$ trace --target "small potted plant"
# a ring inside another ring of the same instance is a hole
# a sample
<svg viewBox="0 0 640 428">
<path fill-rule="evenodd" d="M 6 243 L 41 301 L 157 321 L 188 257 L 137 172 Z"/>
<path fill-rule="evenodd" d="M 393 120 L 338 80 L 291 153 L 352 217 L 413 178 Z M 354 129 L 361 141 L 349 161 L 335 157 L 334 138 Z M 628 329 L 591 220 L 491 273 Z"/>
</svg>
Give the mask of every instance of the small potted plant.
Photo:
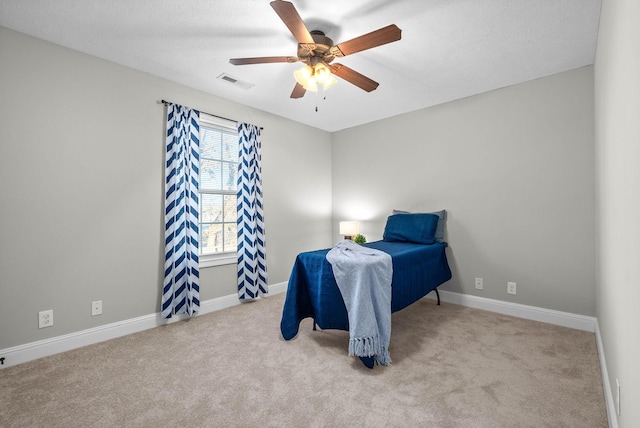
<svg viewBox="0 0 640 428">
<path fill-rule="evenodd" d="M 366 239 L 364 235 L 360 234 L 357 234 L 353 239 L 354 242 L 358 244 L 362 244 L 366 243 Z"/>
</svg>

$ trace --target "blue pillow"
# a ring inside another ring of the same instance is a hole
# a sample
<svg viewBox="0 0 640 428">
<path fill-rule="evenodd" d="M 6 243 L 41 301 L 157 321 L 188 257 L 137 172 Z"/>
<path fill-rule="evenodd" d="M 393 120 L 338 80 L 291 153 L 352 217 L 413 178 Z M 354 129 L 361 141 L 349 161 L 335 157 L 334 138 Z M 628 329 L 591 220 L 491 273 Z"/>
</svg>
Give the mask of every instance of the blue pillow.
<svg viewBox="0 0 640 428">
<path fill-rule="evenodd" d="M 434 212 L 429 212 L 429 214 L 434 214 L 439 216 L 439 220 L 435 234 L 435 242 L 444 242 L 444 231 L 446 220 L 446 210 L 441 210 Z M 409 214 L 411 212 L 398 210 L 394 209 L 392 214 L 397 214 L 401 213 L 405 214 Z"/>
<path fill-rule="evenodd" d="M 435 241 L 435 234 L 438 224 L 439 216 L 435 214 L 425 213 L 419 214 L 395 214 L 388 217 L 383 236 L 383 240 L 388 241 L 403 241 L 424 244 L 433 244 Z"/>
</svg>

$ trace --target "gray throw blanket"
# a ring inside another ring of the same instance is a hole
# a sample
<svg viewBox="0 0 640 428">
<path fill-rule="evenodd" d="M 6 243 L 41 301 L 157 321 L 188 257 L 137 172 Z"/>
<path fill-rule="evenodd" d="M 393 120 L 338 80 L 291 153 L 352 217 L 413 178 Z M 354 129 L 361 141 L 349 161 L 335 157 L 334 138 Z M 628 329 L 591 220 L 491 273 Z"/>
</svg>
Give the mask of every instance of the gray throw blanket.
<svg viewBox="0 0 640 428">
<path fill-rule="evenodd" d="M 392 260 L 390 255 L 378 250 L 362 246 L 348 240 L 340 242 L 326 254 L 326 258 L 332 266 L 335 279 L 344 301 L 348 313 L 350 338 L 349 345 L 349 355 L 355 355 L 361 357 L 375 357 L 376 362 L 382 365 L 388 365 L 391 361 L 388 350 L 391 328 L 391 300 Z"/>
</svg>

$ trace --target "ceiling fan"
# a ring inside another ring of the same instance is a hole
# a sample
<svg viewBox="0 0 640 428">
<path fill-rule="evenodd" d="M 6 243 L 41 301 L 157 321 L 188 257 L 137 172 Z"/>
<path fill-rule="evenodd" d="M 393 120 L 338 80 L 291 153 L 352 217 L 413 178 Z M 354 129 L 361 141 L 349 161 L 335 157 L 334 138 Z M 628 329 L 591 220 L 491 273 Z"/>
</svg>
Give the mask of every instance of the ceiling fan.
<svg viewBox="0 0 640 428">
<path fill-rule="evenodd" d="M 337 82 L 333 76 L 337 76 L 368 92 L 375 90 L 380 84 L 342 64 L 331 64 L 336 57 L 341 57 L 400 40 L 401 36 L 401 30 L 393 24 L 344 42 L 334 45 L 332 40 L 321 31 L 315 30 L 309 31 L 292 3 L 287 1 L 276 0 L 269 3 L 298 41 L 298 47 L 297 56 L 280 56 L 230 59 L 230 63 L 234 65 L 241 65 L 285 62 L 289 63 L 302 62 L 305 66 L 293 73 L 297 82 L 291 94 L 291 98 L 302 98 L 307 90 L 316 91 L 320 84 L 325 90 Z"/>
</svg>

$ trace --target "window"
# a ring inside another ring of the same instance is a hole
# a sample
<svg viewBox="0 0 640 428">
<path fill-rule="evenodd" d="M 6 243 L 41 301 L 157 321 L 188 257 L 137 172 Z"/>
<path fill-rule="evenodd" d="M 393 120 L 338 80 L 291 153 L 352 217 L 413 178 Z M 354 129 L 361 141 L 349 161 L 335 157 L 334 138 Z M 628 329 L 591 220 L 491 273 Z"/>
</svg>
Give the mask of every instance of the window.
<svg viewBox="0 0 640 428">
<path fill-rule="evenodd" d="M 201 113 L 200 118 L 200 208 L 199 227 L 200 235 L 199 240 L 200 266 L 203 267 L 236 262 L 237 240 L 237 210 L 236 197 L 238 161 L 238 135 L 235 122 L 226 121 Z"/>
</svg>

